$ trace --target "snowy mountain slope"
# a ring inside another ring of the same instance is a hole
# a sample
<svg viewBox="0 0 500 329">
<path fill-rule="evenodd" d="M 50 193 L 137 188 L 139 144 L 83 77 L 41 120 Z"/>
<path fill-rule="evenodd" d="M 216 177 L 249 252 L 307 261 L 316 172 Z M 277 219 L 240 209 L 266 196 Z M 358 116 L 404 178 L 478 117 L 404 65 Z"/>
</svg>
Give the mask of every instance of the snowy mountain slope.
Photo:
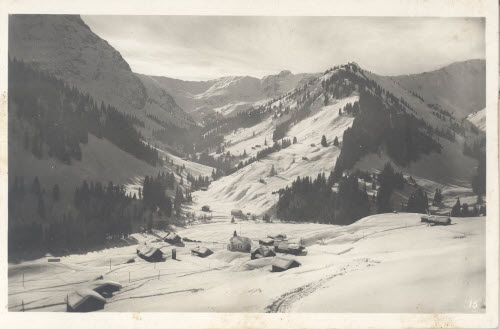
<svg viewBox="0 0 500 329">
<path fill-rule="evenodd" d="M 327 71 L 318 79 L 310 81 L 306 88 L 296 88 L 278 99 L 273 103 L 263 103 L 264 108 L 271 109 L 270 115 L 254 126 L 237 129 L 224 136 L 225 151 L 240 157 L 245 153 L 247 157 L 243 161 L 253 156 L 266 147 L 272 145 L 272 138 L 277 126 L 287 120 L 297 112 L 298 101 L 309 95 L 314 99 L 310 106 L 310 114 L 296 122 L 291 124 L 285 136 L 291 140 L 297 136 L 298 143 L 270 155 L 212 183 L 208 192 L 196 192 L 193 210 L 197 210 L 204 204 L 210 204 L 216 212 L 228 213 L 231 208 L 240 208 L 245 212 L 262 214 L 272 207 L 277 200 L 277 195 L 271 193 L 290 184 L 298 176 L 309 176 L 314 177 L 319 173 L 324 173 L 328 176 L 333 169 L 341 149 L 330 146 L 325 149 L 318 145 L 323 133 L 330 143 L 337 136 L 341 141 L 344 131 L 351 126 L 356 117 L 346 115 L 339 118 L 338 110 L 343 109 L 346 104 L 359 100 L 359 88 L 381 88 L 380 98 L 385 105 L 383 111 L 389 111 L 394 105 L 390 99 L 401 100 L 401 110 L 412 118 L 427 125 L 428 129 L 420 131 L 439 143 L 441 150 L 420 154 L 416 160 L 412 160 L 406 165 L 399 165 L 388 156 L 384 145 L 378 145 L 376 150 L 363 156 L 348 170 L 359 169 L 371 172 L 380 172 L 387 162 L 392 162 L 396 169 L 404 173 L 406 177 L 412 176 L 431 195 L 437 187 L 441 188 L 445 197 L 444 204 L 451 206 L 459 195 L 472 203 L 473 194 L 470 183 L 478 161 L 463 154 L 463 142 L 481 138 L 481 132 L 474 131 L 470 123 L 456 119 L 451 113 L 445 116 L 441 110 L 425 103 L 413 92 L 405 88 L 391 77 L 380 76 L 363 70 L 354 63 Z M 341 74 L 344 78 L 336 85 L 329 87 L 327 92 L 329 105 L 324 105 L 325 85 L 336 74 Z M 342 94 L 350 85 L 353 89 L 348 96 L 335 96 L 336 92 Z M 278 174 L 274 177 L 268 177 L 273 165 Z M 402 200 L 406 200 L 412 190 L 410 189 L 401 195 Z M 441 136 L 443 132 L 454 135 L 454 139 Z M 371 195 L 377 192 L 369 190 L 367 194 Z M 377 129 L 368 125 L 367 129 Z M 369 106 L 365 111 L 371 111 Z"/>
<path fill-rule="evenodd" d="M 52 74 L 84 93 L 88 93 L 99 103 L 109 104 L 121 111 L 135 116 L 147 122 L 151 121 L 146 117 L 146 113 L 152 112 L 165 120 L 169 120 L 182 127 L 193 124 L 191 118 L 185 115 L 172 99 L 167 96 L 165 91 L 160 89 L 161 95 L 149 84 L 133 73 L 128 64 L 118 52 L 104 40 L 92 32 L 79 16 L 65 15 L 10 15 L 9 20 L 9 57 L 14 57 Z"/>
<path fill-rule="evenodd" d="M 476 112 L 474 112 L 468 115 L 466 119 L 468 120 L 478 128 L 484 132 L 486 131 L 486 109 L 483 109 Z"/>
<path fill-rule="evenodd" d="M 274 205 L 278 196 L 271 193 L 288 185 L 299 176 L 316 176 L 321 173 L 327 174 L 333 169 L 336 158 L 340 151 L 339 147 L 331 145 L 332 140 L 337 137 L 341 140 L 343 132 L 351 125 L 354 118 L 346 115 L 339 116 L 338 111 L 343 108 L 346 104 L 355 102 L 359 97 L 352 96 L 327 106 L 323 106 L 317 113 L 301 121 L 291 128 L 286 137 L 291 140 L 296 137 L 298 142 L 286 148 L 274 153 L 239 170 L 235 173 L 212 182 L 207 192 L 199 191 L 192 194 L 195 202 L 194 210 L 199 210 L 198 206 L 208 204 L 216 211 L 228 214 L 232 208 L 239 208 L 246 212 L 261 215 Z M 258 142 L 263 149 L 265 138 L 271 146 L 274 123 L 271 116 L 262 123 L 250 128 L 239 130 L 236 135 L 231 135 L 231 145 L 226 149 L 235 154 L 242 154 L 245 149 L 250 156 L 258 151 L 248 147 Z M 329 147 L 322 147 L 319 143 L 323 134 L 330 143 Z M 277 174 L 273 177 L 269 177 L 270 172 L 273 165 Z M 263 182 L 258 181 L 263 178 Z"/>
<path fill-rule="evenodd" d="M 136 75 L 144 85 L 147 96 L 143 109 L 145 117 L 153 116 L 164 122 L 183 128 L 190 128 L 195 125 L 195 124 L 191 117 L 175 102 L 174 98 L 165 91 L 157 82 L 157 81 L 146 75 L 136 74 Z M 158 129 L 158 126 L 154 121 L 147 120 L 148 124 L 153 126 L 146 130 Z"/>
<path fill-rule="evenodd" d="M 485 108 L 485 91 L 486 81 L 485 77 L 486 69 L 486 64 L 484 60 L 469 60 L 467 61 L 454 63 L 438 70 L 416 74 L 392 77 L 405 88 L 414 92 L 424 99 L 427 104 L 438 104 L 444 109 L 455 114 L 456 117 L 460 119 L 465 117 L 471 113 Z"/>
<path fill-rule="evenodd" d="M 186 81 L 165 77 L 155 76 L 151 77 L 165 90 L 174 97 L 175 101 L 187 112 L 192 114 L 196 118 L 200 120 L 213 111 L 218 112 L 224 115 L 229 115 L 236 111 L 244 110 L 252 105 L 256 102 L 283 94 L 293 89 L 300 83 L 312 77 L 316 76 L 316 74 L 293 74 L 289 71 L 283 71 L 276 75 L 269 75 L 260 79 L 248 76 L 229 76 L 207 81 Z"/>
</svg>

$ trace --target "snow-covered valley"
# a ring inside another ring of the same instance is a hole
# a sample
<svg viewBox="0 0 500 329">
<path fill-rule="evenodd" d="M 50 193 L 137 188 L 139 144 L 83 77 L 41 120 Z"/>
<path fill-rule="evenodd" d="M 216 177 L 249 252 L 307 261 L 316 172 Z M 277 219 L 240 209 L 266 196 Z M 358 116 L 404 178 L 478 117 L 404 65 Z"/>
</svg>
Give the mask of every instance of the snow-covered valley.
<svg viewBox="0 0 500 329">
<path fill-rule="evenodd" d="M 166 256 L 165 262 L 150 263 L 136 256 L 136 245 L 108 249 L 91 253 L 61 257 L 60 263 L 48 263 L 47 258 L 9 265 L 9 311 L 59 311 L 66 311 L 65 297 L 75 288 L 87 286 L 101 274 L 105 280 L 117 281 L 124 287 L 107 300 L 104 311 L 255 312 L 385 312 L 430 313 L 485 312 L 485 218 L 452 218 L 451 226 L 431 226 L 420 222 L 419 214 L 382 214 L 365 218 L 349 226 L 338 226 L 315 224 L 265 223 L 258 221 L 240 221 L 231 225 L 229 216 L 215 216 L 209 223 L 177 228 L 178 235 L 201 242 L 184 242 L 184 246 L 173 246 L 158 239 L 165 233 L 157 231 L 153 234 L 134 234 L 133 238 L 160 248 Z M 235 230 L 242 235 L 250 238 L 254 247 L 258 245 L 258 240 L 270 234 L 285 233 L 290 241 L 301 242 L 306 248 L 302 256 L 278 255 L 282 257 L 294 258 L 301 263 L 300 267 L 277 273 L 271 272 L 272 257 L 251 260 L 249 253 L 227 251 L 226 245 Z M 215 253 L 205 258 L 192 256 L 189 249 L 203 245 Z M 171 259 L 171 251 L 175 247 L 178 259 Z"/>
</svg>

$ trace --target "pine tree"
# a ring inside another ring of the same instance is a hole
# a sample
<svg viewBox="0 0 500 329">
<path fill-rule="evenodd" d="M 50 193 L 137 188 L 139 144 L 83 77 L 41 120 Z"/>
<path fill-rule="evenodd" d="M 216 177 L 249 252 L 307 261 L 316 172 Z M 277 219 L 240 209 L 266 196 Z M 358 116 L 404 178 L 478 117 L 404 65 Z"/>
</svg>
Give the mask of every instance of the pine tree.
<svg viewBox="0 0 500 329">
<path fill-rule="evenodd" d="M 38 194 L 38 204 L 37 211 L 39 215 L 41 218 L 45 218 L 45 207 L 44 203 L 43 196 L 42 194 Z"/>
<path fill-rule="evenodd" d="M 327 142 L 326 137 L 327 136 L 323 135 L 321 140 L 321 144 L 323 147 L 327 147 L 328 146 Z"/>
<path fill-rule="evenodd" d="M 441 203 L 443 199 L 442 193 L 440 188 L 436 188 L 433 200 L 433 205 L 437 206 L 437 205 L 441 204 Z"/>
<path fill-rule="evenodd" d="M 39 195 L 41 193 L 41 189 L 39 181 L 37 176 L 36 175 L 32 184 L 31 192 L 37 195 Z"/>
<path fill-rule="evenodd" d="M 457 200 L 455 204 L 452 208 L 451 212 L 451 216 L 456 217 L 460 217 L 461 215 L 461 205 L 460 200 L 458 197 Z"/>
<path fill-rule="evenodd" d="M 336 136 L 333 142 L 334 147 L 335 146 L 339 146 L 338 136 L 337 138 Z"/>
<path fill-rule="evenodd" d="M 276 172 L 273 164 L 272 167 L 273 168 L 271 168 L 269 176 L 271 177 L 275 176 Z"/>
<path fill-rule="evenodd" d="M 427 199 L 423 190 L 419 187 L 411 194 L 409 198 L 407 203 L 406 210 L 408 212 L 423 213 L 427 213 L 428 209 L 428 203 Z"/>
<path fill-rule="evenodd" d="M 53 187 L 52 194 L 52 198 L 54 201 L 55 202 L 59 201 L 60 195 L 60 190 L 58 184 L 55 184 Z"/>
<path fill-rule="evenodd" d="M 297 143 L 297 139 L 295 136 L 293 139 L 293 144 L 296 144 Z"/>
</svg>

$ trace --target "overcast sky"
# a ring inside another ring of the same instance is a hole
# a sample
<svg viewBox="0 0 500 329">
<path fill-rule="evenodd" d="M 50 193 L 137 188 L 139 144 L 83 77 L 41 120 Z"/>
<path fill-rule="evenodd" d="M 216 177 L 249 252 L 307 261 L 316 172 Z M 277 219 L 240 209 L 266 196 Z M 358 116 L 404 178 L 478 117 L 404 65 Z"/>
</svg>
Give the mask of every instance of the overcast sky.
<svg viewBox="0 0 500 329">
<path fill-rule="evenodd" d="M 441 18 L 335 17 L 257 17 L 213 16 L 82 16 L 84 20 L 94 32 L 107 41 L 119 51 L 135 72 L 153 75 L 169 76 L 186 80 L 204 80 L 231 75 L 248 75 L 258 77 L 290 69 L 293 73 L 310 72 L 321 72 L 335 65 L 354 61 L 366 69 L 382 75 L 394 75 L 416 73 L 433 70 L 457 61 L 479 58 L 485 58 L 484 29 L 484 20 L 479 18 Z"/>
</svg>

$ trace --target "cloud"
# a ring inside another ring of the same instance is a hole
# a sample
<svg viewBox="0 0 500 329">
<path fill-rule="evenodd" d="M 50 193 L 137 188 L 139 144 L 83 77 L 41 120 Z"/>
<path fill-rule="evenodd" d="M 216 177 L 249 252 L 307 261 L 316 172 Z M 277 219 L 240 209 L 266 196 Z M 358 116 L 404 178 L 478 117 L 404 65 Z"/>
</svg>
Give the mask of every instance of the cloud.
<svg viewBox="0 0 500 329">
<path fill-rule="evenodd" d="M 136 73 L 167 76 L 185 79 L 203 80 L 228 75 L 248 75 L 260 77 L 287 69 L 293 72 L 319 72 L 338 64 L 355 61 L 366 69 L 384 75 L 408 74 L 432 70 L 457 61 L 475 58 L 485 58 L 484 18 L 419 18 L 397 17 L 291 17 L 203 16 L 82 16 L 84 20 L 94 32 L 106 40 L 118 50 Z"/>
</svg>

